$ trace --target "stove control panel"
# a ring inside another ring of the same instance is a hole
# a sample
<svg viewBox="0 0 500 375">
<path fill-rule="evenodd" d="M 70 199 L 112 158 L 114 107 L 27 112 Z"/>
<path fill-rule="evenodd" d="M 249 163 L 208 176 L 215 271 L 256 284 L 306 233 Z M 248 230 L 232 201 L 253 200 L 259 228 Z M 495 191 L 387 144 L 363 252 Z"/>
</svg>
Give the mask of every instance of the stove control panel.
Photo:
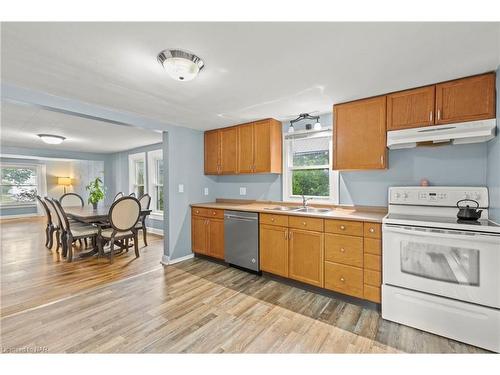
<svg viewBox="0 0 500 375">
<path fill-rule="evenodd" d="M 389 204 L 408 205 L 436 206 L 449 207 L 456 207 L 458 201 L 464 199 L 476 200 L 481 208 L 488 208 L 488 192 L 486 187 L 422 187 L 389 187 Z M 463 202 L 459 205 L 464 205 L 468 204 L 475 208 L 475 202 Z"/>
</svg>

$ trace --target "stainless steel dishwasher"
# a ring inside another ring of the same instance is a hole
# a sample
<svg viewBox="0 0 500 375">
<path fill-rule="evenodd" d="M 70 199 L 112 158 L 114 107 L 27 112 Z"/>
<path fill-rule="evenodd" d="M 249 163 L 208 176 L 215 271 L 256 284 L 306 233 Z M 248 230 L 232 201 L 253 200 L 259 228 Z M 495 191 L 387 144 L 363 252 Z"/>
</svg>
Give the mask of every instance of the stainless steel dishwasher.
<svg viewBox="0 0 500 375">
<path fill-rule="evenodd" d="M 259 232 L 258 214 L 253 212 L 231 211 L 226 210 L 224 214 L 224 241 L 225 261 L 229 264 L 247 269 L 256 272 L 260 272 L 259 263 Z"/>
</svg>

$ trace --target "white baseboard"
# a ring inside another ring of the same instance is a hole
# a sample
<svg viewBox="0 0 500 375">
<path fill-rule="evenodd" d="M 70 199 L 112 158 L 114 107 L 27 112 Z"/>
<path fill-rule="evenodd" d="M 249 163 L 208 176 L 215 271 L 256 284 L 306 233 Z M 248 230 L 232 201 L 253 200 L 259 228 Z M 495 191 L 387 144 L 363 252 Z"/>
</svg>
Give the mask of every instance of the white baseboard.
<svg viewBox="0 0 500 375">
<path fill-rule="evenodd" d="M 147 231 L 150 233 L 162 236 L 164 235 L 164 231 L 161 229 L 154 228 L 150 227 L 146 227 Z"/>
<path fill-rule="evenodd" d="M 162 256 L 162 261 L 160 262 L 164 265 L 169 265 L 181 262 L 186 260 L 191 259 L 194 257 L 194 254 L 190 254 L 179 258 L 171 259 L 169 259 L 169 257 L 165 255 Z"/>
</svg>

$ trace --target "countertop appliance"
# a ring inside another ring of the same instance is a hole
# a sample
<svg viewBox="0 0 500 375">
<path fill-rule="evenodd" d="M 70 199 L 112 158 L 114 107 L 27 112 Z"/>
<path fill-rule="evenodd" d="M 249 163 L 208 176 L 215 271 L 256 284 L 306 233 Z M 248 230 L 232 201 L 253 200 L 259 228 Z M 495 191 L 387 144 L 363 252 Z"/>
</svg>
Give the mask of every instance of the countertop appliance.
<svg viewBox="0 0 500 375">
<path fill-rule="evenodd" d="M 226 210 L 224 214 L 224 233 L 225 261 L 229 264 L 247 269 L 256 272 L 260 272 L 259 261 L 259 228 L 258 213 L 252 212 L 232 211 Z"/>
<path fill-rule="evenodd" d="M 382 318 L 444 336 L 493 351 L 500 352 L 500 225 L 488 219 L 488 190 L 484 187 L 390 187 L 389 192 L 389 207 L 387 216 L 383 220 L 383 254 Z M 482 210 L 482 219 L 475 221 L 465 221 L 457 219 L 457 202 L 463 199 L 474 199 Z"/>
</svg>

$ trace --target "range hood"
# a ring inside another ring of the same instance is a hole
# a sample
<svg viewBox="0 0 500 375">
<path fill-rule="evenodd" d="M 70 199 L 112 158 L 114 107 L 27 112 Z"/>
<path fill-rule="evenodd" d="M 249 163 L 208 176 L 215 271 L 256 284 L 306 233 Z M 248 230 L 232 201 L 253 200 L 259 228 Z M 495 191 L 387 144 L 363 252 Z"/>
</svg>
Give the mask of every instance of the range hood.
<svg viewBox="0 0 500 375">
<path fill-rule="evenodd" d="M 387 136 L 387 147 L 390 149 L 414 148 L 420 144 L 436 144 L 444 143 L 461 144 L 485 142 L 495 137 L 496 119 L 484 120 L 434 126 L 429 126 L 402 130 L 388 131 Z"/>
</svg>

